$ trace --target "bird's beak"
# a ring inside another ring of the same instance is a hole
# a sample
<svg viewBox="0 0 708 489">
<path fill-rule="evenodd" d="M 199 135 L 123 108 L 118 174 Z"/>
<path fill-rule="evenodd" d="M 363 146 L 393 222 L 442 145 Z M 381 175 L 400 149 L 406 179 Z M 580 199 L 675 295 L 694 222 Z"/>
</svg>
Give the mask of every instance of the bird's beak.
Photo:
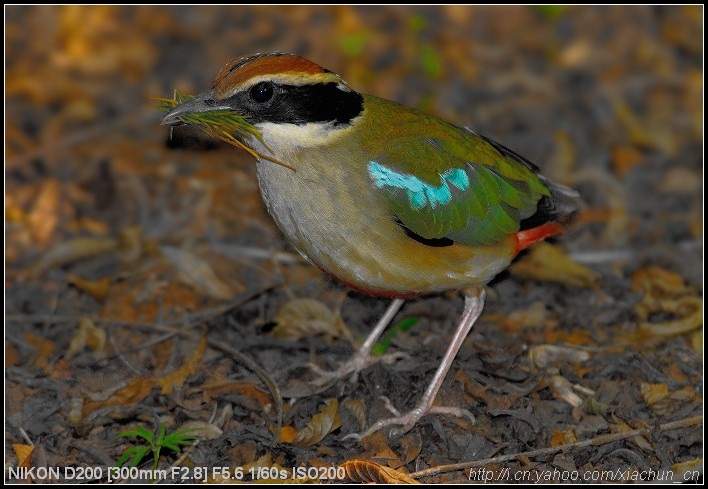
<svg viewBox="0 0 708 489">
<path fill-rule="evenodd" d="M 168 112 L 161 121 L 161 125 L 170 126 L 176 126 L 185 124 L 182 118 L 189 115 L 198 113 L 219 111 L 220 110 L 234 110 L 226 105 L 221 105 L 213 98 L 213 89 L 200 94 L 193 98 L 185 101 Z"/>
<path fill-rule="evenodd" d="M 242 139 L 255 137 L 268 151 L 273 152 L 263 140 L 260 131 L 252 124 L 247 121 L 242 115 L 237 118 L 230 117 L 229 123 L 231 131 L 224 131 L 224 124 L 219 124 L 212 121 L 200 121 L 186 120 L 190 116 L 207 112 L 211 113 L 221 111 L 228 112 L 230 116 L 238 115 L 231 106 L 215 100 L 213 90 L 209 90 L 193 98 L 184 101 L 169 111 L 161 121 L 161 125 L 172 127 L 187 124 L 195 124 L 212 136 L 247 151 L 257 159 L 267 160 L 296 172 L 294 166 L 269 155 L 264 154 L 244 143 Z"/>
</svg>

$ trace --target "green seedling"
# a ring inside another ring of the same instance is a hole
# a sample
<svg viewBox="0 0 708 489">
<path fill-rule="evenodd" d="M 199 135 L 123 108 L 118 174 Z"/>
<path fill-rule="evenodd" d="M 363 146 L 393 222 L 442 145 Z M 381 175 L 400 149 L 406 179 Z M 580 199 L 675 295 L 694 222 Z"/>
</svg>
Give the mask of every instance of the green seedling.
<svg viewBox="0 0 708 489">
<path fill-rule="evenodd" d="M 154 433 L 141 426 L 139 426 L 134 429 L 120 433 L 117 437 L 121 438 L 136 437 L 144 440 L 147 444 L 132 447 L 126 450 L 116 463 L 117 467 L 121 467 L 130 460 L 129 467 L 137 467 L 146 455 L 151 451 L 153 455 L 153 470 L 157 470 L 160 454 L 163 448 L 176 452 L 180 451 L 182 446 L 190 444 L 199 437 L 193 434 L 194 429 L 186 429 L 178 430 L 166 436 L 166 427 L 162 423 L 159 428 L 159 433 L 156 438 Z"/>
<path fill-rule="evenodd" d="M 391 330 L 387 333 L 383 339 L 375 344 L 372 349 L 373 353 L 377 355 L 383 355 L 390 346 L 395 336 L 400 332 L 406 331 L 414 327 L 419 321 L 418 316 L 404 319 L 391 328 Z"/>
</svg>

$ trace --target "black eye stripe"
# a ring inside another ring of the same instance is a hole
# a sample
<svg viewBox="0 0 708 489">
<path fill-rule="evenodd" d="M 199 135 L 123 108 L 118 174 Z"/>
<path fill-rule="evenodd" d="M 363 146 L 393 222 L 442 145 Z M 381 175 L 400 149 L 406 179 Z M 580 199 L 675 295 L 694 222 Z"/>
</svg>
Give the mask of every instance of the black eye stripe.
<svg viewBox="0 0 708 489">
<path fill-rule="evenodd" d="M 302 85 L 294 85 L 278 84 L 266 81 L 258 83 L 246 91 L 235 94 L 229 104 L 236 110 L 244 113 L 252 123 L 265 122 L 303 124 L 314 122 L 331 122 L 335 124 L 346 124 L 362 113 L 363 107 L 363 99 L 361 95 L 351 90 L 342 90 L 338 84 L 333 82 Z"/>
</svg>

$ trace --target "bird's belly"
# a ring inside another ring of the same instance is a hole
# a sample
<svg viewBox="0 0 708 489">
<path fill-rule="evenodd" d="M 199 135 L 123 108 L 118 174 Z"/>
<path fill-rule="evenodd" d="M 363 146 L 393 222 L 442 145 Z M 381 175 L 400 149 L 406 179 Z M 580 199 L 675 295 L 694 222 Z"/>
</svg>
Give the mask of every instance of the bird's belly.
<svg viewBox="0 0 708 489">
<path fill-rule="evenodd" d="M 483 285 L 508 265 L 513 257 L 513 247 L 510 240 L 495 246 L 474 247 L 458 244 L 442 247 L 428 246 L 408 237 L 384 208 L 384 203 L 375 199 L 374 190 L 365 186 L 370 182 L 335 181 L 337 174 L 310 178 L 307 170 L 302 168 L 295 172 L 269 162 L 258 162 L 257 167 L 258 181 L 268 210 L 289 242 L 321 269 L 350 286 L 373 295 L 390 296 L 407 296 Z"/>
</svg>

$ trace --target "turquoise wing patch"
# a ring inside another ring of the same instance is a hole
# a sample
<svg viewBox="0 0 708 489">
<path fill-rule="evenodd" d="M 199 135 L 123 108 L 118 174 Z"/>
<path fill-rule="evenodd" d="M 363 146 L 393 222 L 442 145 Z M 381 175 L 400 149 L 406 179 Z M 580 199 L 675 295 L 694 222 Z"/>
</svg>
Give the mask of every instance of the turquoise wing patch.
<svg viewBox="0 0 708 489">
<path fill-rule="evenodd" d="M 382 192 L 392 214 L 398 218 L 408 229 L 425 238 L 449 238 L 455 241 L 471 245 L 492 245 L 519 231 L 520 221 L 536 212 L 537 201 L 549 192 L 531 172 L 518 179 L 502 175 L 493 168 L 486 165 L 464 162 L 437 173 L 437 178 L 428 182 L 406 170 L 411 166 L 405 167 L 378 158 L 367 163 L 367 170 L 374 187 Z"/>
<path fill-rule="evenodd" d="M 451 168 L 440 175 L 441 184 L 437 186 L 423 181 L 415 176 L 410 174 L 400 173 L 375 161 L 370 161 L 367 167 L 369 174 L 377 188 L 388 187 L 405 191 L 412 209 L 419 210 L 429 207 L 432 209 L 449 204 L 453 197 L 451 186 L 461 191 L 467 190 L 470 185 L 469 177 L 463 169 L 457 168 Z"/>
</svg>

